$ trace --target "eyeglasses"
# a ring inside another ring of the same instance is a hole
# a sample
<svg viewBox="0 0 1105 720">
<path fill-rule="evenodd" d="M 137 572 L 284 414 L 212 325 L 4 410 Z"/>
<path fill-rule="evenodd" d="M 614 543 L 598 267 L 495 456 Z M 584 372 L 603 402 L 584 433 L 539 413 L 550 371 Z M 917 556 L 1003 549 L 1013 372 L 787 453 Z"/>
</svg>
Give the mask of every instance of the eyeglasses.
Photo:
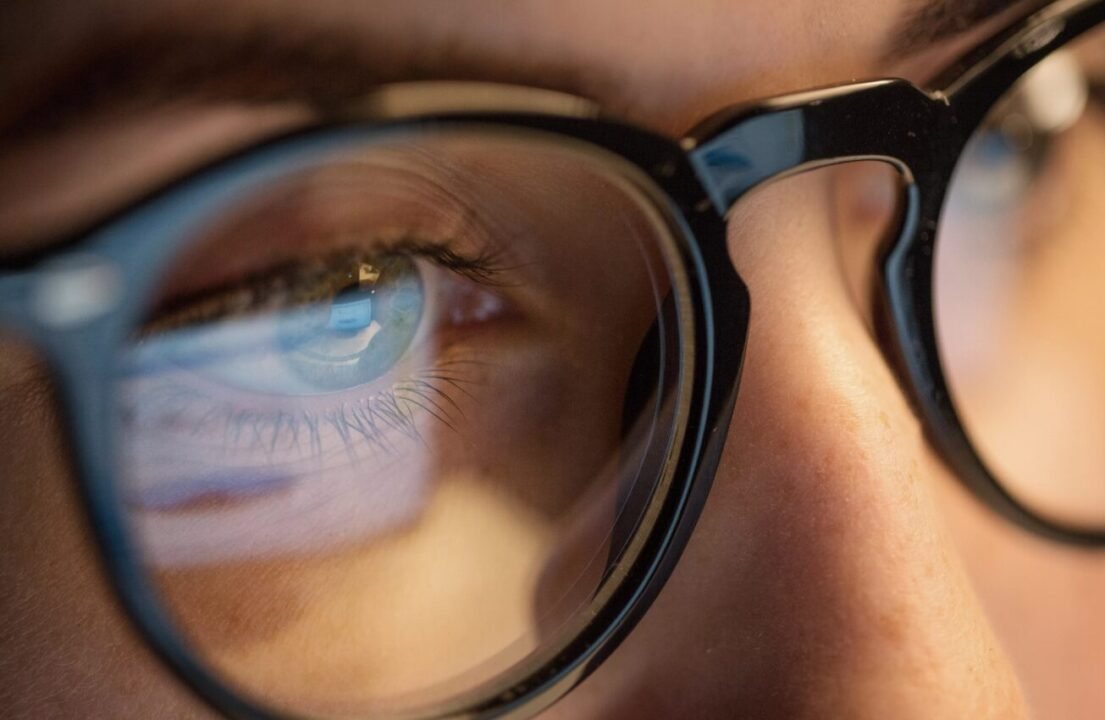
<svg viewBox="0 0 1105 720">
<path fill-rule="evenodd" d="M 1099 311 L 1105 252 L 1098 240 L 1101 178 L 1086 153 L 1104 155 L 1105 1 L 1059 2 L 1014 23 L 941 76 L 930 93 L 894 79 L 803 92 L 722 111 L 679 142 L 604 117 L 587 101 L 542 91 L 482 85 L 416 84 L 383 88 L 351 117 L 275 139 L 191 175 L 69 241 L 0 263 L 0 322 L 33 341 L 57 372 L 83 495 L 110 575 L 129 614 L 159 654 L 214 707 L 235 717 L 479 716 L 535 713 L 567 692 L 608 655 L 646 609 L 675 564 L 707 496 L 733 409 L 749 315 L 749 294 L 728 258 L 724 218 L 744 196 L 780 178 L 830 165 L 876 160 L 897 169 L 898 212 L 880 252 L 879 330 L 935 446 L 972 491 L 1003 517 L 1055 541 L 1105 545 L 1105 404 L 1105 323 Z"/>
</svg>

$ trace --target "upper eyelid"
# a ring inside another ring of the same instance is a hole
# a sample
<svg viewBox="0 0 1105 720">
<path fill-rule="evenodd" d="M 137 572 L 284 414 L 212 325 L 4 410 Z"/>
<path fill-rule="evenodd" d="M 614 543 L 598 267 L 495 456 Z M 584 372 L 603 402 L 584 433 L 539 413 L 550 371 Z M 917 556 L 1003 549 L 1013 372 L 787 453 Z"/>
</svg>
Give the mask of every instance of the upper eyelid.
<svg viewBox="0 0 1105 720">
<path fill-rule="evenodd" d="M 142 334 L 157 333 L 167 322 L 169 330 L 176 325 L 171 317 L 175 314 L 186 312 L 205 302 L 213 304 L 211 312 L 203 316 L 202 321 L 210 321 L 262 307 L 296 270 L 294 258 L 275 267 L 261 268 L 246 277 L 236 278 L 221 282 L 214 288 L 202 290 L 179 298 L 171 298 L 170 308 L 154 315 L 142 330 Z M 375 257 L 397 254 L 427 258 L 443 268 L 472 281 L 491 286 L 496 285 L 496 278 L 503 270 L 490 254 L 466 254 L 447 240 L 428 240 L 411 236 L 407 236 L 396 242 L 383 242 L 375 246 L 370 245 L 360 250 L 368 261 Z M 238 288 L 254 288 L 259 295 L 251 299 L 249 306 L 241 307 L 234 294 Z M 345 254 L 352 262 L 354 249 L 331 253 L 337 261 Z M 316 260 L 317 256 L 308 256 L 301 261 Z M 179 320 L 188 325 L 186 317 Z"/>
</svg>

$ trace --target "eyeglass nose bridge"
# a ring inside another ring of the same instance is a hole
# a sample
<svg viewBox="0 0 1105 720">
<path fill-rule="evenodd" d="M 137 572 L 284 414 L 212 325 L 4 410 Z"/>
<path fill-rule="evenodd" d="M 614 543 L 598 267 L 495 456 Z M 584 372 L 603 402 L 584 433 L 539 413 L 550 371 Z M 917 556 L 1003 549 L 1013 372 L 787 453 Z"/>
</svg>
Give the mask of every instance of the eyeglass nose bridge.
<svg viewBox="0 0 1105 720">
<path fill-rule="evenodd" d="M 941 166 L 947 152 L 956 152 L 935 141 L 953 121 L 950 106 L 942 95 L 929 95 L 905 80 L 889 79 L 835 86 L 722 110 L 696 127 L 683 142 L 693 165 L 719 214 L 726 215 L 741 197 L 758 186 L 819 167 L 861 160 L 883 161 L 897 168 L 907 185 L 916 185 L 916 177 Z"/>
</svg>

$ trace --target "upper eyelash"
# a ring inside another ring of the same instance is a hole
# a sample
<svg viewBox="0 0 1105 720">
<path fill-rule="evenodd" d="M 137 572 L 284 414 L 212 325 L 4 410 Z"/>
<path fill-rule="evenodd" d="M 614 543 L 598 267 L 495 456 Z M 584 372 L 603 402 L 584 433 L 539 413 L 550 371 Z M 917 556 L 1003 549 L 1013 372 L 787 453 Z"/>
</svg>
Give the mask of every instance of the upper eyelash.
<svg viewBox="0 0 1105 720">
<path fill-rule="evenodd" d="M 372 250 L 353 248 L 337 250 L 324 256 L 314 256 L 281 264 L 246 276 L 235 282 L 216 289 L 175 299 L 161 308 L 153 318 L 142 326 L 139 335 L 145 336 L 203 322 L 209 322 L 267 307 L 285 293 L 294 276 L 310 275 L 309 270 L 314 270 L 316 275 L 328 272 L 336 277 L 339 263 L 350 263 L 359 260 L 378 260 L 383 257 L 402 254 L 426 258 L 466 279 L 486 286 L 502 286 L 497 277 L 508 268 L 501 263 L 501 253 L 485 249 L 474 255 L 463 254 L 453 249 L 449 241 L 429 241 L 409 236 L 404 236 Z M 325 276 L 321 279 L 313 277 L 309 281 L 317 285 L 324 282 Z"/>
</svg>

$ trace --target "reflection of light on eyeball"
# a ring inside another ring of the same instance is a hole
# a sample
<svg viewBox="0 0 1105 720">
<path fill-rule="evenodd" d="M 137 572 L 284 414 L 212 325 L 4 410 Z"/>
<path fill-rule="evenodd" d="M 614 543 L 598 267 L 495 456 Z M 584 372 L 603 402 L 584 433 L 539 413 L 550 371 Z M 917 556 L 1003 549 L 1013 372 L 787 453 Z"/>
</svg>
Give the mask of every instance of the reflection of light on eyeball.
<svg viewBox="0 0 1105 720">
<path fill-rule="evenodd" d="M 381 274 L 379 270 L 370 264 L 362 262 L 358 266 L 357 285 L 344 291 L 334 298 L 330 311 L 327 327 L 332 330 L 347 331 L 357 331 L 368 327 L 372 322 L 373 305 L 371 296 L 373 292 L 372 288 L 379 279 Z"/>
<path fill-rule="evenodd" d="M 353 365 L 360 361 L 360 354 L 366 350 L 381 329 L 380 323 L 372 321 L 368 326 L 353 332 L 338 332 L 322 334 L 311 342 L 309 346 L 299 350 L 305 359 L 316 359 L 329 365 Z"/>
<path fill-rule="evenodd" d="M 372 313 L 372 303 L 370 298 L 365 297 L 343 302 L 335 301 L 332 306 L 330 312 L 328 327 L 333 330 L 355 331 L 366 327 L 371 323 Z"/>
</svg>

